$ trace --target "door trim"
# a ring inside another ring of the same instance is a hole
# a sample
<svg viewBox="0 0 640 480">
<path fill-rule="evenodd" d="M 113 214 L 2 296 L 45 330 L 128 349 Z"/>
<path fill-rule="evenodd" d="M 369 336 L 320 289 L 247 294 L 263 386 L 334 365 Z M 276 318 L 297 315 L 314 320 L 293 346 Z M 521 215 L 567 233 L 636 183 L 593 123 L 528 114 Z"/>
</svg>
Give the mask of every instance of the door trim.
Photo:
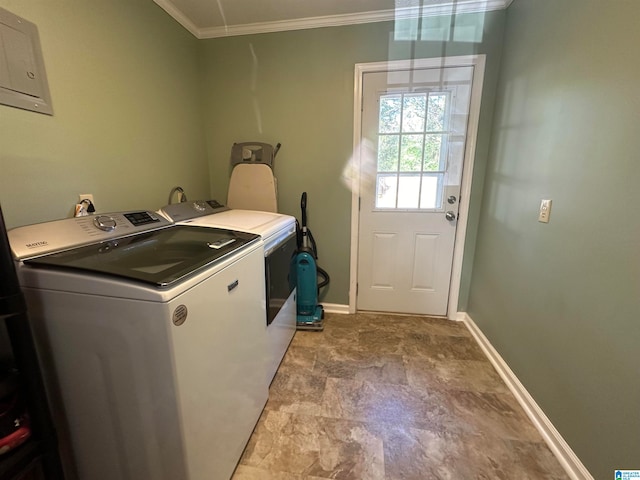
<svg viewBox="0 0 640 480">
<path fill-rule="evenodd" d="M 461 188 L 461 200 L 459 206 L 459 219 L 456 232 L 447 311 L 447 318 L 456 320 L 468 217 L 469 205 L 477 140 L 478 127 L 485 68 L 485 54 L 474 55 L 366 63 L 355 64 L 354 87 L 354 105 L 353 148 L 351 164 L 351 188 L 352 194 L 351 217 L 350 272 L 349 295 L 349 313 L 356 313 L 359 224 L 359 194 L 361 155 L 360 147 L 362 116 L 363 90 L 363 77 L 364 73 L 425 68 L 474 66 L 474 77 L 472 86 Z"/>
</svg>

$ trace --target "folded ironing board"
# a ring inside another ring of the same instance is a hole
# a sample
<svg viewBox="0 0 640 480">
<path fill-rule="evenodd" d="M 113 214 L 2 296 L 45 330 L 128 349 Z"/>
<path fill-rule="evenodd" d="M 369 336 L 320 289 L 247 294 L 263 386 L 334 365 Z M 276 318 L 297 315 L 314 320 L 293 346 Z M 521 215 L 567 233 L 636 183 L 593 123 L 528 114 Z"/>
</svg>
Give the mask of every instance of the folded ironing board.
<svg viewBox="0 0 640 480">
<path fill-rule="evenodd" d="M 228 208 L 273 212 L 277 212 L 277 182 L 273 172 L 273 165 L 275 157 L 281 145 L 277 144 L 275 148 L 269 144 L 257 142 L 247 142 L 245 143 L 235 143 L 232 148 L 231 161 L 233 168 L 230 180 L 227 201 Z"/>
</svg>

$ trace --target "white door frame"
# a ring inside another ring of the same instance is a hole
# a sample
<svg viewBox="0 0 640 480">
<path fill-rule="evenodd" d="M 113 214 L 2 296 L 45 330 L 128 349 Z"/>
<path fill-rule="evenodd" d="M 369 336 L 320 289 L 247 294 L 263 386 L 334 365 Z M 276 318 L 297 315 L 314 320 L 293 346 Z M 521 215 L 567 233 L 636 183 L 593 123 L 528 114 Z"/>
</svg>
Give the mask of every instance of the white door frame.
<svg viewBox="0 0 640 480">
<path fill-rule="evenodd" d="M 452 320 L 457 318 L 457 313 L 463 257 L 466 235 L 471 188 L 476 147 L 480 108 L 485 67 L 485 54 L 474 55 L 366 63 L 355 64 L 354 99 L 354 115 L 353 144 L 351 189 L 352 193 L 349 304 L 349 313 L 356 313 L 359 222 L 359 194 L 361 158 L 360 142 L 361 138 L 363 91 L 363 77 L 364 73 L 425 68 L 474 66 L 474 75 L 472 87 L 461 188 L 461 200 L 459 206 L 459 219 L 456 232 L 447 314 L 447 318 Z"/>
</svg>

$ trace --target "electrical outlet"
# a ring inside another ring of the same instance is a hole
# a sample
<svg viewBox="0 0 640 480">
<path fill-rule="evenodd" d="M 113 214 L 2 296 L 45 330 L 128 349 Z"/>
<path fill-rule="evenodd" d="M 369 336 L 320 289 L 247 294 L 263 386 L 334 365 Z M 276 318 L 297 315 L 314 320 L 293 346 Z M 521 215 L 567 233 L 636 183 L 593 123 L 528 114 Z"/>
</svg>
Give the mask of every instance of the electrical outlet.
<svg viewBox="0 0 640 480">
<path fill-rule="evenodd" d="M 81 202 L 83 200 L 88 199 L 92 204 L 94 201 L 94 199 L 92 194 L 79 194 L 79 202 Z"/>
<path fill-rule="evenodd" d="M 543 199 L 541 202 L 540 207 L 538 221 L 544 223 L 548 223 L 550 215 L 552 203 L 552 199 Z"/>
</svg>

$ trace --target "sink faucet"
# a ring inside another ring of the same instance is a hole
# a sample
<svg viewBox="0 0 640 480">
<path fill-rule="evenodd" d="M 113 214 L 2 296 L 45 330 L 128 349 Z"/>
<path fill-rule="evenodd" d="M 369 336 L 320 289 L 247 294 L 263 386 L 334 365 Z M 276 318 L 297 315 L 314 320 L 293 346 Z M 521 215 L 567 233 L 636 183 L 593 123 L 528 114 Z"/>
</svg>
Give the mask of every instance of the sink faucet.
<svg viewBox="0 0 640 480">
<path fill-rule="evenodd" d="M 168 202 L 168 204 L 171 204 L 174 195 L 177 191 L 179 193 L 179 197 L 178 197 L 181 203 L 187 201 L 187 198 L 185 193 L 182 187 L 178 186 L 174 187 L 173 187 L 169 195 Z"/>
</svg>

